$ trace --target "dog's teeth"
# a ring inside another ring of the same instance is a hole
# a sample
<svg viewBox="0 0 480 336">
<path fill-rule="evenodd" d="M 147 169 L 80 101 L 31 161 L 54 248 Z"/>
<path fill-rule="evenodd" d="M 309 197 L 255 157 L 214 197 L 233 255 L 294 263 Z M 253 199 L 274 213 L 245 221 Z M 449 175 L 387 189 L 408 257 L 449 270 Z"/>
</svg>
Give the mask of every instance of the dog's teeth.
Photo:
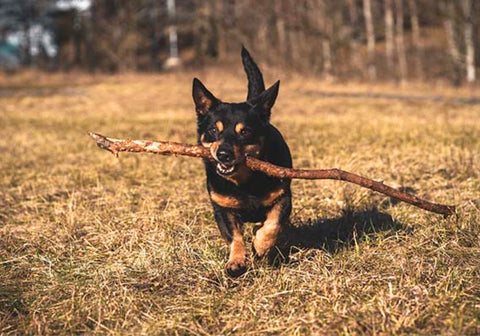
<svg viewBox="0 0 480 336">
<path fill-rule="evenodd" d="M 220 163 L 217 164 L 217 169 L 220 173 L 224 174 L 228 174 L 232 172 L 235 168 L 235 166 L 231 166 L 229 167 L 224 165 Z"/>
</svg>

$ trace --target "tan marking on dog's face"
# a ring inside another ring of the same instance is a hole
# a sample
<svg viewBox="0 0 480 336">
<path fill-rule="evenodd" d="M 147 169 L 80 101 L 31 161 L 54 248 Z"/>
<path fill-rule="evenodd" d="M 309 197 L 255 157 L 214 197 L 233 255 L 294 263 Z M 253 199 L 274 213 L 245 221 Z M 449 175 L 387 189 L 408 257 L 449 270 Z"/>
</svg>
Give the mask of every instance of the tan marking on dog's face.
<svg viewBox="0 0 480 336">
<path fill-rule="evenodd" d="M 235 144 L 234 143 L 233 148 L 235 159 L 237 161 L 238 161 L 242 158 L 243 154 L 241 149 L 239 145 Z"/>
<path fill-rule="evenodd" d="M 205 142 L 204 140 L 205 138 L 205 134 L 202 134 L 200 138 L 200 141 L 202 145 L 203 146 L 207 148 L 210 148 L 212 144 L 212 142 Z"/>
<path fill-rule="evenodd" d="M 254 157 L 258 157 L 260 155 L 262 147 L 260 144 L 253 144 L 249 145 L 245 145 L 244 148 L 244 152 L 250 156 Z"/>
<path fill-rule="evenodd" d="M 272 191 L 262 198 L 261 202 L 263 206 L 269 206 L 273 204 L 279 197 L 283 195 L 285 191 L 283 188 L 279 188 L 279 189 Z"/>
<path fill-rule="evenodd" d="M 262 151 L 264 142 L 264 137 L 260 137 L 258 143 L 254 144 L 245 145 L 244 148 L 244 153 L 250 156 L 255 157 L 259 157 Z"/>
<path fill-rule="evenodd" d="M 228 196 L 217 193 L 213 191 L 210 192 L 210 197 L 213 202 L 222 207 L 227 208 L 235 209 L 239 209 L 243 207 L 243 202 L 239 199 L 233 196 Z"/>
<path fill-rule="evenodd" d="M 237 165 L 236 171 L 231 175 L 227 176 L 221 176 L 225 179 L 231 182 L 237 186 L 241 184 L 245 184 L 250 179 L 251 175 L 251 169 L 247 168 L 245 164 L 241 161 L 244 155 L 242 150 L 241 149 L 238 145 L 233 145 L 234 153 L 235 157 L 235 161 L 240 162 Z"/>
<path fill-rule="evenodd" d="M 256 232 L 253 242 L 255 250 L 258 256 L 261 257 L 265 256 L 275 245 L 282 228 L 280 222 L 279 222 L 281 210 L 281 204 L 275 204 L 272 208 L 268 213 L 265 221 L 263 224 Z"/>
<path fill-rule="evenodd" d="M 240 122 L 241 123 L 237 123 L 235 126 L 235 132 L 238 134 L 242 133 L 241 132 L 245 127 L 245 125 L 244 124 Z"/>
<path fill-rule="evenodd" d="M 214 159 L 218 161 L 217 155 L 216 154 L 221 144 L 221 141 L 216 141 L 212 143 L 211 143 L 210 147 L 209 145 L 211 155 L 212 155 Z"/>
<path fill-rule="evenodd" d="M 251 170 L 242 163 L 238 165 L 235 172 L 231 175 L 222 177 L 231 182 L 237 186 L 244 184 L 248 182 L 251 176 Z"/>
<path fill-rule="evenodd" d="M 224 125 L 222 121 L 217 121 L 216 124 L 217 129 L 220 134 L 224 129 Z"/>
</svg>

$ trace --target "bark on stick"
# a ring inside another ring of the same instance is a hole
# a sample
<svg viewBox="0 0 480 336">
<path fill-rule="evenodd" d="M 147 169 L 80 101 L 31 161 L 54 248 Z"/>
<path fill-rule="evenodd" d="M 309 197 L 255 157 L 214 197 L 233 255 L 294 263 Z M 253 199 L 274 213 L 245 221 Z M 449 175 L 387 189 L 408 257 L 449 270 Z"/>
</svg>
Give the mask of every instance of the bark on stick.
<svg viewBox="0 0 480 336">
<path fill-rule="evenodd" d="M 245 159 L 246 166 L 252 170 L 262 172 L 273 177 L 291 179 L 307 179 L 311 180 L 320 179 L 332 179 L 345 181 L 365 187 L 431 212 L 442 214 L 446 217 L 455 213 L 455 206 L 444 205 L 430 202 L 411 194 L 406 193 L 386 185 L 381 182 L 372 180 L 359 175 L 335 168 L 329 169 L 306 170 L 281 167 L 252 157 L 247 156 Z M 98 147 L 109 151 L 116 155 L 120 152 L 143 152 L 166 155 L 180 155 L 208 159 L 214 161 L 209 150 L 202 146 L 165 141 L 161 141 L 118 139 L 109 138 L 97 133 L 90 132 L 89 134 L 96 142 Z"/>
</svg>

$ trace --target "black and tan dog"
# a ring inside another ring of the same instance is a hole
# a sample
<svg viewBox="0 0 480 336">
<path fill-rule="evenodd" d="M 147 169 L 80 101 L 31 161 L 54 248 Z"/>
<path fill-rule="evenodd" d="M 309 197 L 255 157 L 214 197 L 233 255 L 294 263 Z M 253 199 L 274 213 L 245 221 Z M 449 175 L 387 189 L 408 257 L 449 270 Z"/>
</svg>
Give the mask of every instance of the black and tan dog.
<svg viewBox="0 0 480 336">
<path fill-rule="evenodd" d="M 230 256 L 226 266 L 227 272 L 233 276 L 238 276 L 246 270 L 246 251 L 243 236 L 243 222 L 258 222 L 253 242 L 255 255 L 262 258 L 267 257 L 271 262 L 277 255 L 277 243 L 280 234 L 287 224 L 291 210 L 291 198 L 290 181 L 270 177 L 262 173 L 249 170 L 244 163 L 245 154 L 284 167 L 292 167 L 292 161 L 289 149 L 281 134 L 270 122 L 271 110 L 278 95 L 279 81 L 266 90 L 261 72 L 246 49 L 242 47 L 242 60 L 248 80 L 248 92 L 247 101 L 240 103 L 226 103 L 217 98 L 197 79 L 193 79 L 193 97 L 196 107 L 198 126 L 198 143 L 210 149 L 215 162 L 205 160 L 208 192 L 214 209 L 215 218 L 222 235 L 230 246 Z"/>
</svg>

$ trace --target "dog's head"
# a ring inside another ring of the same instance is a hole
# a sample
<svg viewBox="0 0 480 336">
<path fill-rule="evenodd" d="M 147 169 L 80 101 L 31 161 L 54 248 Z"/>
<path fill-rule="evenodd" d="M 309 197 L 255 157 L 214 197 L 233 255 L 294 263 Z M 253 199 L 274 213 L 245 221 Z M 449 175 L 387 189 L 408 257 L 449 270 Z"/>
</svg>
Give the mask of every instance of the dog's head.
<svg viewBox="0 0 480 336">
<path fill-rule="evenodd" d="M 249 89 L 247 100 L 241 103 L 229 103 L 223 102 L 214 96 L 196 77 L 193 81 L 193 97 L 196 109 L 198 125 L 198 143 L 209 148 L 215 160 L 216 173 L 225 177 L 235 176 L 245 170 L 244 159 L 246 155 L 258 157 L 262 154 L 265 133 L 269 123 L 271 111 L 277 97 L 279 88 L 279 80 L 267 90 L 264 89 L 263 78 L 260 71 L 244 47 L 242 53 L 242 59 L 249 82 Z"/>
</svg>

